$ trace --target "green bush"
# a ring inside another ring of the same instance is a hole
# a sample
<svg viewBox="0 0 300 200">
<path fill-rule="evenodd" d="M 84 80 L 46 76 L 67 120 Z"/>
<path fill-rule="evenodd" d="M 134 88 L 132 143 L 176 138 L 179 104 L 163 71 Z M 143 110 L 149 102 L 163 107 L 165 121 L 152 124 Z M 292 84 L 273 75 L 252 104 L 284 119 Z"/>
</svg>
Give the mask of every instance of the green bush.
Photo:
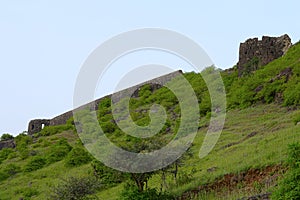
<svg viewBox="0 0 300 200">
<path fill-rule="evenodd" d="M 64 125 L 52 126 L 48 126 L 44 127 L 44 129 L 37 134 L 40 136 L 49 136 L 57 134 L 63 132 L 63 131 L 72 130 L 74 129 L 74 126 L 71 124 L 66 124 Z"/>
<path fill-rule="evenodd" d="M 8 155 L 7 159 L 13 159 L 18 157 L 18 153 L 15 151 L 14 151 Z M 1 161 L 0 163 L 1 165 Z"/>
<path fill-rule="evenodd" d="M 113 186 L 118 183 L 120 183 L 127 179 L 128 178 L 126 173 L 121 172 L 106 166 L 102 163 L 100 161 L 94 160 L 91 164 L 94 171 L 94 175 L 100 180 L 102 184 L 108 187 Z"/>
<path fill-rule="evenodd" d="M 296 105 L 300 105 L 300 93 L 297 91 L 300 91 L 300 82 L 296 84 L 292 84 L 292 82 L 291 82 L 288 87 L 284 92 L 284 105 L 287 106 Z"/>
<path fill-rule="evenodd" d="M 25 166 L 24 171 L 26 172 L 30 172 L 35 171 L 42 168 L 46 165 L 46 159 L 42 157 L 37 156 L 32 158 L 31 159 Z"/>
<path fill-rule="evenodd" d="M 17 165 L 10 163 L 12 164 L 8 164 L 3 170 L 3 172 L 9 175 L 10 176 L 12 176 L 16 174 L 21 171 L 21 168 L 19 166 L 15 166 Z"/>
<path fill-rule="evenodd" d="M 69 144 L 66 139 L 60 139 L 58 143 L 52 146 L 51 147 L 46 159 L 47 159 L 47 164 L 50 164 L 61 160 L 66 157 L 71 150 L 72 148 Z"/>
<path fill-rule="evenodd" d="M 2 135 L 0 139 L 1 141 L 13 139 L 15 138 L 11 135 L 7 133 L 6 133 Z"/>
<path fill-rule="evenodd" d="M 21 134 L 20 134 L 17 136 L 15 138 L 17 149 L 19 145 L 20 146 L 24 146 L 24 145 L 26 146 L 32 143 L 33 141 L 32 137 L 30 137 L 30 136 L 23 133 Z"/>
<path fill-rule="evenodd" d="M 251 74 L 252 72 L 257 70 L 260 66 L 261 65 L 260 62 L 259 58 L 255 56 L 256 57 L 254 57 L 249 61 L 245 64 L 244 69 L 242 73 L 242 76 L 247 76 Z"/>
<path fill-rule="evenodd" d="M 120 197 L 119 196 L 119 200 L 169 200 L 174 199 L 174 197 L 167 193 L 159 192 L 155 189 L 148 189 L 144 191 L 140 192 L 137 187 L 135 187 L 131 185 L 126 185 L 123 190 Z"/>
<path fill-rule="evenodd" d="M 278 80 L 280 81 L 275 81 L 272 83 L 265 84 L 261 91 L 257 94 L 256 100 L 262 100 L 267 103 L 271 103 L 274 102 L 276 94 L 281 93 L 282 93 L 283 88 L 283 84 L 284 84 L 283 80 Z"/>
<path fill-rule="evenodd" d="M 300 122 L 300 115 L 298 115 L 294 117 L 293 120 L 293 121 L 295 125 L 299 122 Z"/>
<path fill-rule="evenodd" d="M 65 165 L 71 167 L 79 166 L 83 164 L 85 164 L 91 161 L 92 159 L 89 153 L 82 148 L 78 147 L 76 147 L 72 149 L 67 156 Z"/>
<path fill-rule="evenodd" d="M 5 180 L 10 176 L 1 170 L 0 171 L 0 182 Z"/>
<path fill-rule="evenodd" d="M 272 195 L 272 199 L 285 200 L 295 199 L 300 199 L 300 143 L 295 143 L 290 145 L 289 146 L 289 153 L 288 157 L 287 162 L 290 168 L 281 182 L 279 182 L 279 186 L 277 187 L 275 191 Z"/>
<path fill-rule="evenodd" d="M 295 200 L 300 199 L 300 169 L 296 169 L 289 171 L 285 176 L 285 178 L 279 183 L 279 187 L 277 189 L 272 195 L 272 199 L 281 200 L 290 200 L 294 199 Z"/>
<path fill-rule="evenodd" d="M 59 199 L 66 200 L 79 200 L 96 199 L 92 195 L 96 193 L 96 191 L 100 189 L 102 187 L 101 186 L 99 182 L 96 178 L 92 177 L 69 177 L 69 178 L 62 180 L 62 182 L 58 184 L 59 185 L 53 187 L 50 195 L 50 199 L 54 199 L 55 200 Z"/>
<path fill-rule="evenodd" d="M 29 149 L 29 145 L 32 144 L 33 140 L 30 136 L 23 133 L 21 134 L 20 134 L 15 138 L 16 144 L 16 148 L 19 153 L 19 155 L 21 159 L 25 159 L 28 158 L 28 157 L 30 153 Z"/>
<path fill-rule="evenodd" d="M 292 169 L 299 169 L 300 167 L 300 143 L 298 142 L 296 143 L 292 143 L 294 144 L 289 145 L 288 157 L 287 162 Z"/>
<path fill-rule="evenodd" d="M 102 122 L 100 125 L 104 133 L 113 133 L 115 130 L 115 124 L 111 122 Z"/>
<path fill-rule="evenodd" d="M 33 198 L 31 197 L 38 195 L 39 193 L 37 189 L 30 187 L 25 187 L 27 188 L 23 188 L 16 191 L 16 194 L 22 195 L 23 196 L 18 199 L 29 200 Z"/>
<path fill-rule="evenodd" d="M 6 180 L 8 178 L 14 175 L 19 172 L 20 172 L 20 167 L 17 166 L 13 164 L 10 164 L 6 166 L 1 170 L 0 171 L 0 181 Z"/>
<path fill-rule="evenodd" d="M 14 152 L 14 150 L 10 148 L 5 148 L 1 150 L 0 151 L 0 163 L 1 165 L 2 161 L 6 160 L 9 156 L 10 154 Z"/>
<path fill-rule="evenodd" d="M 28 147 L 27 146 L 23 146 L 18 148 L 19 156 L 22 160 L 24 160 L 29 157 L 29 152 L 30 152 Z"/>
</svg>

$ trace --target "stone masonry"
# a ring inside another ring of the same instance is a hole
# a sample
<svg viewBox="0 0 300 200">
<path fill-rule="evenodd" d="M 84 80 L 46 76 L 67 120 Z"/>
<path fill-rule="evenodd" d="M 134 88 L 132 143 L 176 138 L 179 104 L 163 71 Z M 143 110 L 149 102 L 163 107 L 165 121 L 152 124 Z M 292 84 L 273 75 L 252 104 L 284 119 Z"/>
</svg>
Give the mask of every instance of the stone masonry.
<svg viewBox="0 0 300 200">
<path fill-rule="evenodd" d="M 125 96 L 129 94 L 133 94 L 133 96 L 137 95 L 140 87 L 146 84 L 151 84 L 151 88 L 156 89 L 157 89 L 165 84 L 175 77 L 183 73 L 181 72 L 183 71 L 179 70 L 162 76 L 142 83 L 137 85 L 117 92 L 113 94 L 114 96 L 114 102 L 119 100 Z M 51 119 L 38 119 L 32 120 L 29 122 L 28 129 L 28 134 L 31 135 L 39 132 L 42 130 L 43 126 L 53 126 L 66 124 L 67 120 L 71 118 L 73 116 L 73 112 L 72 110 L 65 113 Z M 110 97 L 113 95 L 108 95 L 106 96 L 96 100 L 95 101 L 82 106 L 77 109 L 89 107 L 91 111 L 98 110 L 98 106 L 101 100 L 108 97 Z"/>
<path fill-rule="evenodd" d="M 30 134 L 30 135 L 34 133 L 36 133 L 42 130 L 43 126 L 49 126 L 50 124 L 50 120 L 46 119 L 34 119 L 36 120 L 32 120 L 29 122 L 28 129 L 28 134 Z"/>
<path fill-rule="evenodd" d="M 254 38 L 246 40 L 245 42 L 240 44 L 239 53 L 239 60 L 237 65 L 238 69 L 238 73 L 239 77 L 243 76 L 256 70 L 259 66 L 263 66 L 276 59 L 284 55 L 287 51 L 292 45 L 290 37 L 286 34 L 279 37 L 275 37 L 263 36 L 261 41 L 257 39 L 259 38 Z"/>
</svg>

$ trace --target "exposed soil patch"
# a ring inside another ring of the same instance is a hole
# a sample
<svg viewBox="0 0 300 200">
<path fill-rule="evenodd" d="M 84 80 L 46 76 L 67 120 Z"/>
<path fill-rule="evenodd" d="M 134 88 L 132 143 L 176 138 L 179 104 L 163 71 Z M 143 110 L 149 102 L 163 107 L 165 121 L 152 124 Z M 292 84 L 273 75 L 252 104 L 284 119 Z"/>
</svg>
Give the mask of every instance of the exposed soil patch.
<svg viewBox="0 0 300 200">
<path fill-rule="evenodd" d="M 215 193 L 221 193 L 223 190 L 228 192 L 243 188 L 243 191 L 252 191 L 258 187 L 269 187 L 275 185 L 278 179 L 286 170 L 286 168 L 280 165 L 276 165 L 274 166 L 269 166 L 265 168 L 261 169 L 249 169 L 248 171 L 237 174 L 232 174 L 234 173 L 224 175 L 222 178 L 218 179 L 211 183 L 204 185 L 202 185 L 197 188 L 190 191 L 185 192 L 182 196 L 177 199 L 182 200 L 192 199 L 190 198 L 197 196 L 198 193 L 203 192 L 208 192 L 212 191 Z M 244 199 L 265 199 L 270 194 L 260 194 L 255 196 L 247 198 L 241 198 Z"/>
</svg>

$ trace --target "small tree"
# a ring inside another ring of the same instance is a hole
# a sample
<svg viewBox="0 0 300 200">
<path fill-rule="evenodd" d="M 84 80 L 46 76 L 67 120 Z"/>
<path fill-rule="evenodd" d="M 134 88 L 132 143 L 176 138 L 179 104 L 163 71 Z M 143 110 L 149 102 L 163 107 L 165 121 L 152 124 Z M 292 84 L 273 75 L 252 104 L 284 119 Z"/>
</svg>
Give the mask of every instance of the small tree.
<svg viewBox="0 0 300 200">
<path fill-rule="evenodd" d="M 147 189 L 147 185 L 148 181 L 155 172 L 149 172 L 147 173 L 131 173 L 131 178 L 135 183 L 137 187 L 139 192 L 143 192 L 145 188 L 146 190 Z M 145 187 L 146 185 L 146 188 Z"/>
<path fill-rule="evenodd" d="M 143 199 L 148 200 L 171 200 L 175 199 L 173 196 L 165 192 L 159 192 L 155 189 L 148 189 L 142 192 L 139 191 L 136 187 L 129 184 L 127 186 L 126 184 L 119 198 L 119 200 L 139 200 Z"/>
<path fill-rule="evenodd" d="M 109 187 L 128 179 L 128 174 L 114 169 L 106 166 L 104 164 L 97 160 L 93 160 L 91 163 L 91 165 L 93 169 L 93 173 L 96 178 L 100 180 L 101 184 L 102 184 L 106 187 Z"/>
<path fill-rule="evenodd" d="M 100 183 L 99 182 L 95 177 L 70 177 L 66 179 L 61 180 L 63 181 L 62 182 L 52 188 L 52 191 L 50 195 L 50 199 L 54 199 L 54 200 L 58 199 L 69 200 L 95 199 L 92 195 L 96 193 L 96 191 L 100 189 L 101 187 Z"/>
</svg>

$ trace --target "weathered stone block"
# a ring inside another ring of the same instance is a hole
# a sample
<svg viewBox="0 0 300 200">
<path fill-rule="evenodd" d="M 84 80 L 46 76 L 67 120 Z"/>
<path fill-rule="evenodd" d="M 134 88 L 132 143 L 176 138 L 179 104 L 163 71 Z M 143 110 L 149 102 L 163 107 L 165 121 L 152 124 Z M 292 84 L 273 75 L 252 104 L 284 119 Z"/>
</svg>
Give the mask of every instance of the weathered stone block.
<svg viewBox="0 0 300 200">
<path fill-rule="evenodd" d="M 257 70 L 259 66 L 263 66 L 276 59 L 284 55 L 287 51 L 292 45 L 290 37 L 286 34 L 279 37 L 275 37 L 263 36 L 261 41 L 257 39 L 259 38 L 254 38 L 246 40 L 245 42 L 240 44 L 239 53 L 239 61 L 237 65 L 238 69 L 238 73 L 239 77 L 247 74 Z"/>
</svg>

